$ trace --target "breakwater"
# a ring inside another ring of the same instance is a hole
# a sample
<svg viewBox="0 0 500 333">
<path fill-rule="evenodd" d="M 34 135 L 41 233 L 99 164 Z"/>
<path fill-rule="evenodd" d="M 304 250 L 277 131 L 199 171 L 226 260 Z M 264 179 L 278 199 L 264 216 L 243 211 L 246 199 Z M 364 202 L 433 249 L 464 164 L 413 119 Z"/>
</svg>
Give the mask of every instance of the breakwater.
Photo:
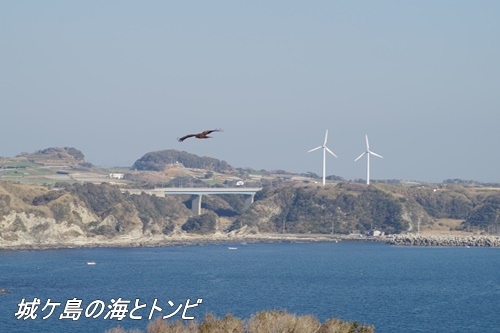
<svg viewBox="0 0 500 333">
<path fill-rule="evenodd" d="M 401 235 L 395 235 L 387 239 L 387 243 L 392 245 L 407 246 L 447 246 L 480 247 L 500 247 L 500 237 L 496 236 L 470 235 L 463 236 L 457 235 L 431 235 L 427 236 L 410 234 L 403 234 Z"/>
</svg>

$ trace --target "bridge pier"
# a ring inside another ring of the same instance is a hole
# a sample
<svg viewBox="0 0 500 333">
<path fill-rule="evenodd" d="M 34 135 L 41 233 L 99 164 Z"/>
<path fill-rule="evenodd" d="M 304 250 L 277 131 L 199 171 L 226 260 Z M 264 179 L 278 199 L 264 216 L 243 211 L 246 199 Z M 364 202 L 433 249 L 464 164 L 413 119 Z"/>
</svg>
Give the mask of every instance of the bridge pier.
<svg viewBox="0 0 500 333">
<path fill-rule="evenodd" d="M 254 195 L 252 194 L 248 195 L 244 195 L 245 199 L 244 204 L 244 210 L 247 210 L 253 204 L 254 200 Z"/>
<path fill-rule="evenodd" d="M 201 206 L 202 194 L 198 194 L 200 195 L 193 195 L 194 197 L 191 202 L 191 210 L 194 215 L 201 215 Z"/>
</svg>

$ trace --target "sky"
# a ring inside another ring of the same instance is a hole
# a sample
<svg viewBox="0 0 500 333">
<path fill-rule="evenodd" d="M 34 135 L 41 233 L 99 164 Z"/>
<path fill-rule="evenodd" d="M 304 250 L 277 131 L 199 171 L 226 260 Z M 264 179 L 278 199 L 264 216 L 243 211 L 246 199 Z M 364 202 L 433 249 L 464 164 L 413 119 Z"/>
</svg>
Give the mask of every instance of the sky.
<svg viewBox="0 0 500 333">
<path fill-rule="evenodd" d="M 27 0 L 0 2 L 0 156 L 9 157 L 50 147 L 75 147 L 84 153 L 86 161 L 101 167 L 130 166 L 147 152 L 173 149 L 224 160 L 235 167 L 322 174 L 322 151 L 306 152 L 324 143 L 325 131 L 329 130 L 327 146 L 339 157 L 327 156 L 326 174 L 351 179 L 365 178 L 366 159 L 354 161 L 365 149 L 365 135 L 369 136 L 370 148 L 385 158 L 371 157 L 371 179 L 398 179 L 436 182 L 456 178 L 486 182 L 500 182 L 500 6 L 500 1 L 423 0 L 417 1 L 256 0 L 252 1 L 136 1 L 114 0 L 102 1 Z M 213 128 L 223 128 L 212 139 L 177 142 L 177 137 Z"/>
</svg>

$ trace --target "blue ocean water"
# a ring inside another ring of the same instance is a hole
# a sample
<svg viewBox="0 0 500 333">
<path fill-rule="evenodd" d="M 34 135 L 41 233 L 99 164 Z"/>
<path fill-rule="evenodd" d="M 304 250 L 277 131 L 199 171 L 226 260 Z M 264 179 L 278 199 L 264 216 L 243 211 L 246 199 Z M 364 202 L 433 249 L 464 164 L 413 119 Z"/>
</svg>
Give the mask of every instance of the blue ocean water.
<svg viewBox="0 0 500 333">
<path fill-rule="evenodd" d="M 312 314 L 322 321 L 331 317 L 373 325 L 378 332 L 500 332 L 500 249 L 488 248 L 447 248 L 395 247 L 380 243 L 363 243 L 353 242 L 323 243 L 306 243 L 213 244 L 204 246 L 180 246 L 152 248 L 114 248 L 70 249 L 35 251 L 0 251 L 0 288 L 11 290 L 10 294 L 0 295 L 0 332 L 102 332 L 111 327 L 138 328 L 145 330 L 155 298 L 160 309 L 153 312 L 153 318 L 171 314 L 181 305 L 180 309 L 171 319 L 179 319 L 189 298 L 191 305 L 202 299 L 201 303 L 186 310 L 186 315 L 202 319 L 207 312 L 220 316 L 230 313 L 243 318 L 262 310 L 286 309 L 289 313 Z M 130 300 L 129 311 L 137 305 L 146 305 L 133 312 L 143 320 L 104 318 L 114 300 Z M 75 298 L 81 301 L 82 312 L 78 320 L 59 319 L 67 302 Z M 41 300 L 36 319 L 18 313 L 22 300 L 32 303 L 35 297 Z M 89 305 L 98 300 L 106 307 L 98 318 L 85 318 L 85 311 Z M 42 310 L 50 298 L 49 303 L 61 303 L 46 320 L 50 307 Z M 95 261 L 97 265 L 87 265 L 85 261 Z M 234 251 L 227 247 L 238 247 Z"/>
</svg>

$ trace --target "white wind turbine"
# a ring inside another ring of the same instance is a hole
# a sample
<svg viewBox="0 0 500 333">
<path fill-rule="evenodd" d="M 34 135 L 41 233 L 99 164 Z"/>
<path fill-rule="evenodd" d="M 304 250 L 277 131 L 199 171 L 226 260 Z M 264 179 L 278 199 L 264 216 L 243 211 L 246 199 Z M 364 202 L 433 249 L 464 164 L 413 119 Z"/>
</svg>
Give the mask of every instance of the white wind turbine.
<svg viewBox="0 0 500 333">
<path fill-rule="evenodd" d="M 325 185 L 326 181 L 325 173 L 326 171 L 326 151 L 327 151 L 335 157 L 338 157 L 327 147 L 326 147 L 328 132 L 328 130 L 326 130 L 324 144 L 308 151 L 308 153 L 319 149 L 322 148 L 323 148 L 323 167 L 322 184 Z"/>
<path fill-rule="evenodd" d="M 369 185 L 370 179 L 370 155 L 372 155 L 376 156 L 380 158 L 384 158 L 382 156 L 370 151 L 369 146 L 368 138 L 366 134 L 365 139 L 366 137 L 366 151 L 362 153 L 359 157 L 354 160 L 356 161 L 358 160 L 365 155 L 367 156 L 367 173 L 366 184 Z"/>
</svg>

